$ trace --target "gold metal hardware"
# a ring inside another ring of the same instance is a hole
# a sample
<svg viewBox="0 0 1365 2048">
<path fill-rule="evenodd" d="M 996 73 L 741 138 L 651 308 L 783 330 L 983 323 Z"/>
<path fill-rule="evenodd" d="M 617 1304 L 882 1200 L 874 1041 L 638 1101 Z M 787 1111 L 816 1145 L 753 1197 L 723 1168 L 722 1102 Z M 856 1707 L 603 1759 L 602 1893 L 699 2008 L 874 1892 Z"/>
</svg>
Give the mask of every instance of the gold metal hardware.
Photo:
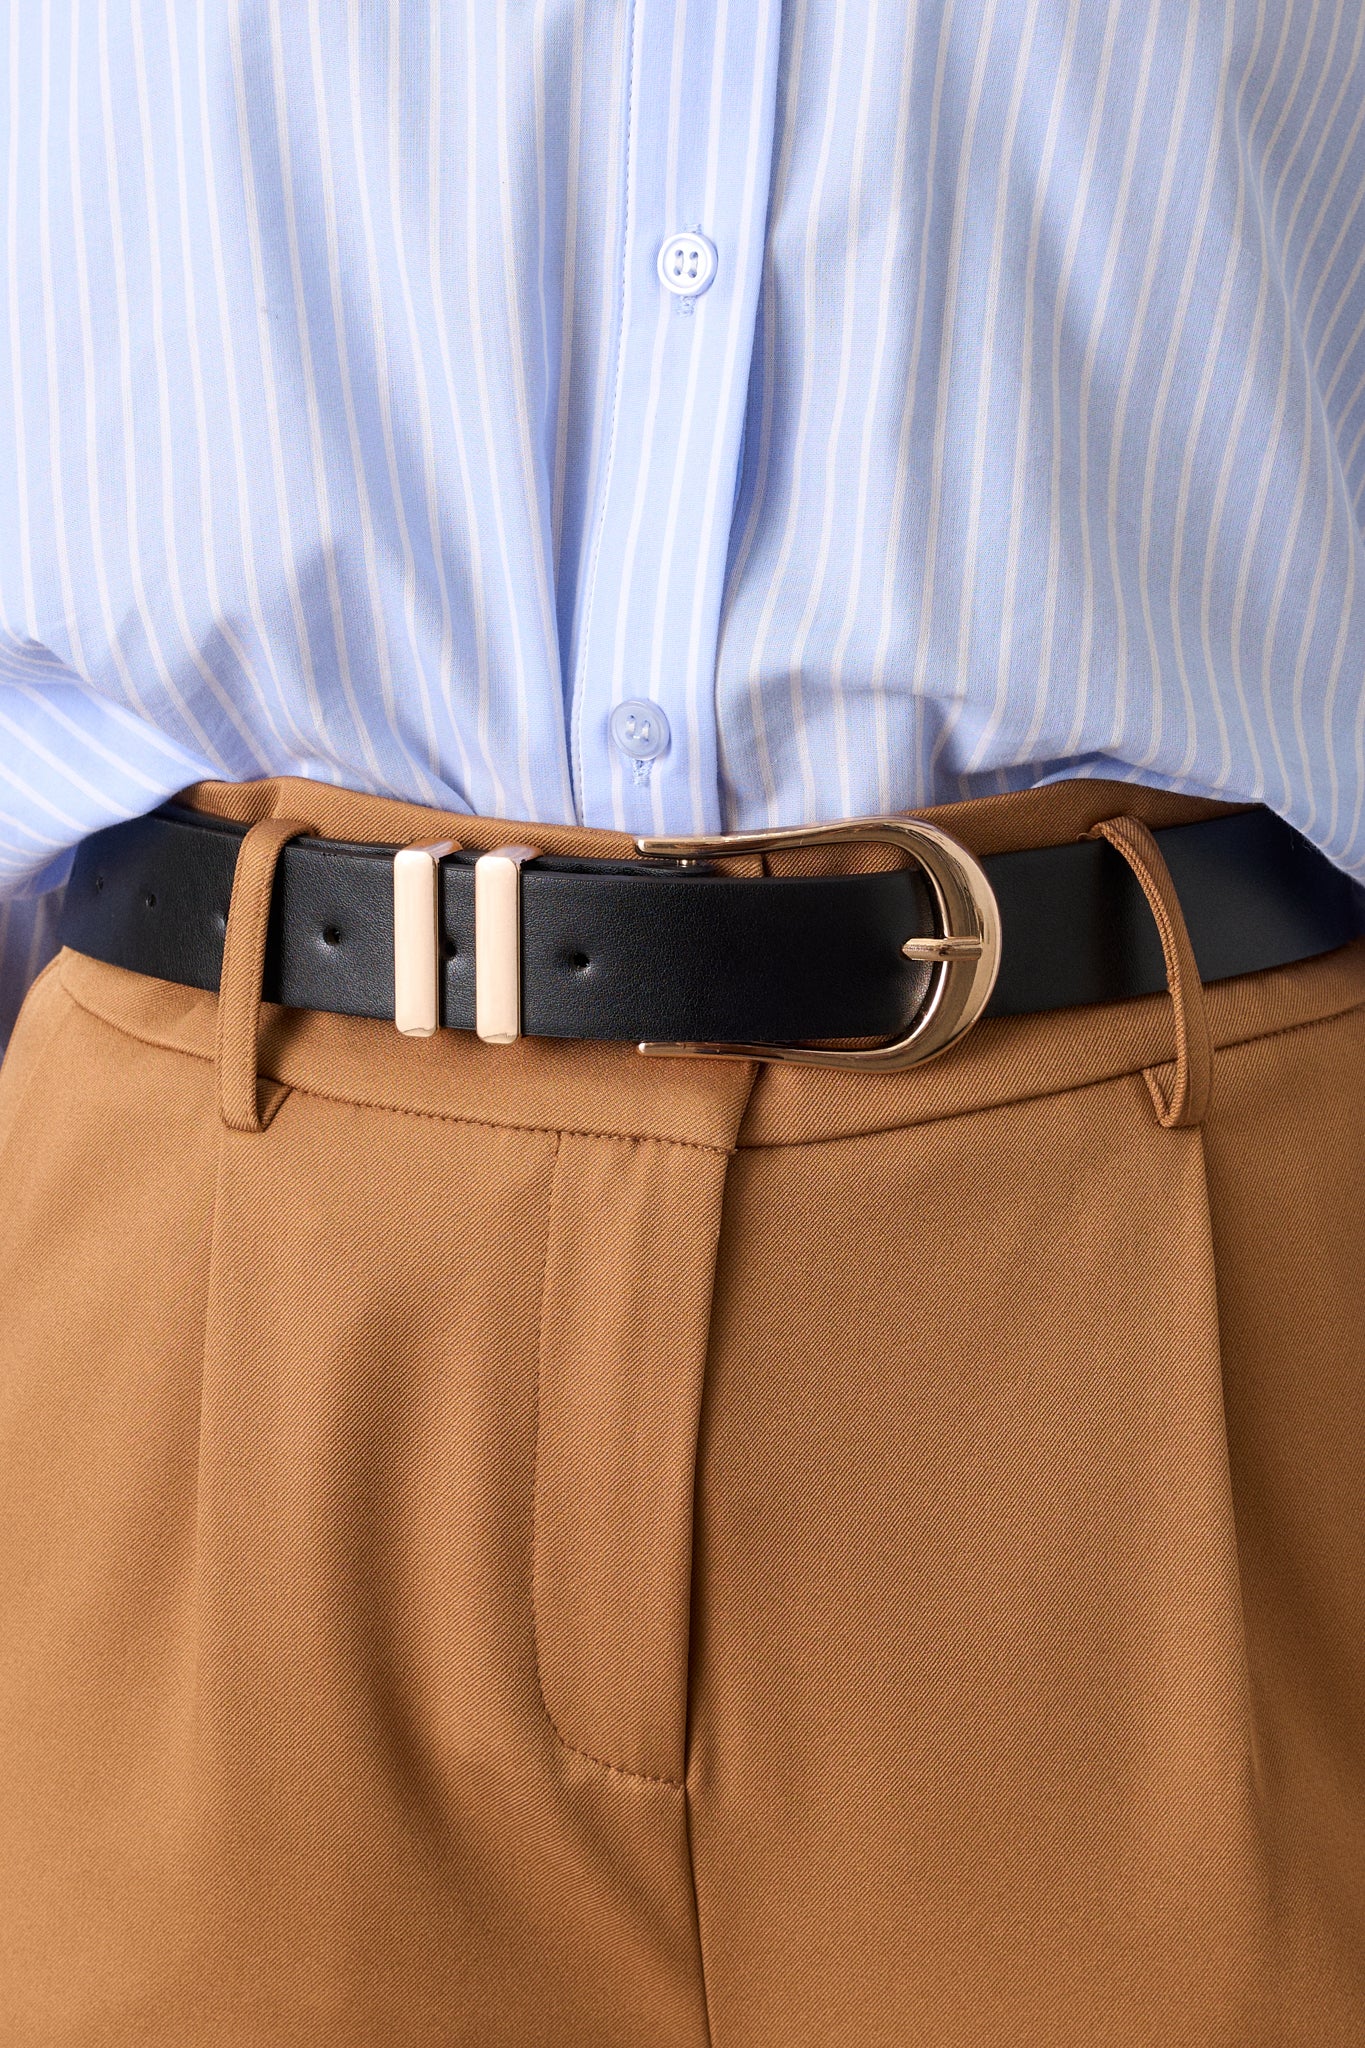
<svg viewBox="0 0 1365 2048">
<path fill-rule="evenodd" d="M 459 850 L 452 841 L 398 849 L 393 862 L 394 1018 L 397 1029 L 405 1035 L 429 1037 L 439 1026 L 439 863 L 444 857 Z"/>
<path fill-rule="evenodd" d="M 852 842 L 891 844 L 909 853 L 928 882 L 940 928 L 936 934 L 906 940 L 901 952 L 936 969 L 927 995 L 906 1033 L 884 1044 L 863 1050 L 782 1045 L 641 1042 L 638 1052 L 649 1056 L 730 1058 L 886 1071 L 921 1063 L 953 1046 L 979 1019 L 995 984 L 1001 957 L 1001 922 L 994 893 L 982 866 L 968 850 L 934 825 L 906 817 L 877 816 L 797 828 L 677 838 L 643 837 L 634 842 L 643 856 L 684 861 Z"/>
<path fill-rule="evenodd" d="M 539 850 L 528 846 L 507 846 L 485 853 L 474 863 L 476 1010 L 476 1033 L 483 1041 L 499 1045 L 513 1044 L 521 1034 L 521 958 L 520 871 L 524 862 L 537 858 Z"/>
<path fill-rule="evenodd" d="M 922 937 L 909 939 L 902 944 L 901 951 L 906 958 L 925 963 L 938 963 L 956 959 L 976 958 L 982 953 L 982 941 L 978 938 Z"/>
</svg>

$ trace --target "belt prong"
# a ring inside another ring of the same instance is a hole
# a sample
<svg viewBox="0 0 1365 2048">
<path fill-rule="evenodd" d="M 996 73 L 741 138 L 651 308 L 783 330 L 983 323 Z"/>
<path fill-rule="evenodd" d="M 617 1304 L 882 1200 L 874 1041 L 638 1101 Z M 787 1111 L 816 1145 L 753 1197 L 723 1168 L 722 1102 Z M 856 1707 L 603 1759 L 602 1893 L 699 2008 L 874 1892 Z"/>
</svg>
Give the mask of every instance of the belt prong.
<svg viewBox="0 0 1365 2048">
<path fill-rule="evenodd" d="M 901 947 L 902 954 L 912 960 L 928 963 L 940 963 L 954 960 L 979 958 L 983 950 L 982 940 L 974 937 L 928 936 L 908 939 Z"/>
</svg>

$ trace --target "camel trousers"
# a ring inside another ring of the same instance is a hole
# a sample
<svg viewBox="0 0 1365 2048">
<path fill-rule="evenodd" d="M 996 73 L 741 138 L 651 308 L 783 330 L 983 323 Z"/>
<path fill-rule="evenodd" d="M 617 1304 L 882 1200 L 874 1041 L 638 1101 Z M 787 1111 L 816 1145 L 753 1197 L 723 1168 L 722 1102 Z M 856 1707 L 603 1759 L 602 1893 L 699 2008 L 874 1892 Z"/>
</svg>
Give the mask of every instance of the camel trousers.
<svg viewBox="0 0 1365 2048">
<path fill-rule="evenodd" d="M 385 1024 L 266 1008 L 249 1040 L 216 1029 L 219 998 L 62 954 L 32 991 L 0 1078 L 0 2038 L 8 2048 L 438 2048 L 1344 2048 L 1365 2029 L 1365 943 L 1181 997 L 1213 1047 L 1211 1100 L 1180 1117 L 1170 998 L 985 1022 L 945 1058 L 896 1075 L 640 1058 L 630 1046 L 403 1038 Z M 370 841 L 524 838 L 525 831 L 295 782 L 198 791 L 206 807 Z M 932 813 L 980 851 L 1063 840 L 1119 811 L 1167 824 L 1208 808 L 1151 792 L 1076 784 Z M 613 835 L 543 829 L 545 850 L 615 854 Z M 240 1129 L 224 1111 L 248 1086 L 259 1112 Z"/>
</svg>

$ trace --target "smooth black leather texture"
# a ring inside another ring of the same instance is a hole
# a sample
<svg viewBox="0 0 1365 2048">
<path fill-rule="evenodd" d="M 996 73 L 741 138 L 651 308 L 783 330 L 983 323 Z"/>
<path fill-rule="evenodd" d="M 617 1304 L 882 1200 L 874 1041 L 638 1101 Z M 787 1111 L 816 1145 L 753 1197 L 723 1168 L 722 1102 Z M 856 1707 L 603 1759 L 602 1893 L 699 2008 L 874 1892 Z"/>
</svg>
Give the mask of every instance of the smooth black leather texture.
<svg viewBox="0 0 1365 2048">
<path fill-rule="evenodd" d="M 541 858 L 522 869 L 523 1029 L 528 1036 L 617 1040 L 790 1041 L 892 1036 L 904 1030 L 923 999 L 930 971 L 903 959 L 902 941 L 934 930 L 927 889 L 913 868 L 869 875 L 753 879 L 652 865 Z M 246 828 L 173 805 L 89 837 L 77 851 L 59 934 L 64 945 L 109 963 L 204 990 L 217 989 L 236 854 Z M 984 862 L 1001 907 L 1004 958 L 988 1014 L 1014 1014 L 1126 999 L 1165 988 L 1164 960 L 1150 910 L 1126 863 L 1104 841 L 996 855 Z M 1179 893 L 1203 979 L 1212 981 L 1285 964 L 1342 946 L 1365 927 L 1365 894 L 1271 811 L 1255 809 L 1156 833 Z M 264 981 L 267 1000 L 380 1020 L 393 1018 L 392 849 L 303 838 L 286 846 L 277 872 Z M 474 1028 L 473 855 L 452 855 L 441 866 L 442 1023 Z"/>
</svg>

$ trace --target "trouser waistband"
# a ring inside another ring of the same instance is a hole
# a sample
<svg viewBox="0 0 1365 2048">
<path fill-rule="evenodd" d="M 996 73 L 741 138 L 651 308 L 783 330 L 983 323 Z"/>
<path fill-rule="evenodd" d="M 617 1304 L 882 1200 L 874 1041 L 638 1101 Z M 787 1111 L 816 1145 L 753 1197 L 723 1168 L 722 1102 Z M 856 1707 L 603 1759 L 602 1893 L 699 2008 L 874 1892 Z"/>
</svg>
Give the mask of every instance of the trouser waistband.
<svg viewBox="0 0 1365 2048">
<path fill-rule="evenodd" d="M 716 840 L 711 859 L 676 841 L 683 860 L 621 859 L 605 834 L 579 833 L 569 849 L 527 843 L 566 835 L 420 812 L 416 848 L 407 807 L 355 799 L 366 814 L 318 824 L 318 787 L 295 783 L 193 792 L 209 809 L 180 804 L 93 836 L 80 851 L 66 899 L 64 943 L 110 963 L 207 990 L 220 986 L 234 879 L 243 892 L 269 838 L 266 870 L 252 883 L 268 916 L 254 994 L 289 1006 L 390 1020 L 417 1034 L 444 1025 L 503 1043 L 518 1036 L 634 1041 L 650 1051 L 717 1048 L 841 1065 L 907 1066 L 955 1041 L 982 1014 L 1007 1015 L 1129 999 L 1167 987 L 1171 963 L 1151 875 L 1186 929 L 1197 974 L 1210 982 L 1286 964 L 1345 944 L 1358 930 L 1358 895 L 1350 881 L 1270 811 L 1206 806 L 1113 785 L 1067 784 L 995 805 L 953 807 L 954 836 L 931 813 Z M 1025 844 L 989 847 L 1014 818 Z M 828 1050 L 838 1039 L 868 1041 L 857 1049 Z M 250 823 L 267 791 L 271 809 Z"/>
</svg>

